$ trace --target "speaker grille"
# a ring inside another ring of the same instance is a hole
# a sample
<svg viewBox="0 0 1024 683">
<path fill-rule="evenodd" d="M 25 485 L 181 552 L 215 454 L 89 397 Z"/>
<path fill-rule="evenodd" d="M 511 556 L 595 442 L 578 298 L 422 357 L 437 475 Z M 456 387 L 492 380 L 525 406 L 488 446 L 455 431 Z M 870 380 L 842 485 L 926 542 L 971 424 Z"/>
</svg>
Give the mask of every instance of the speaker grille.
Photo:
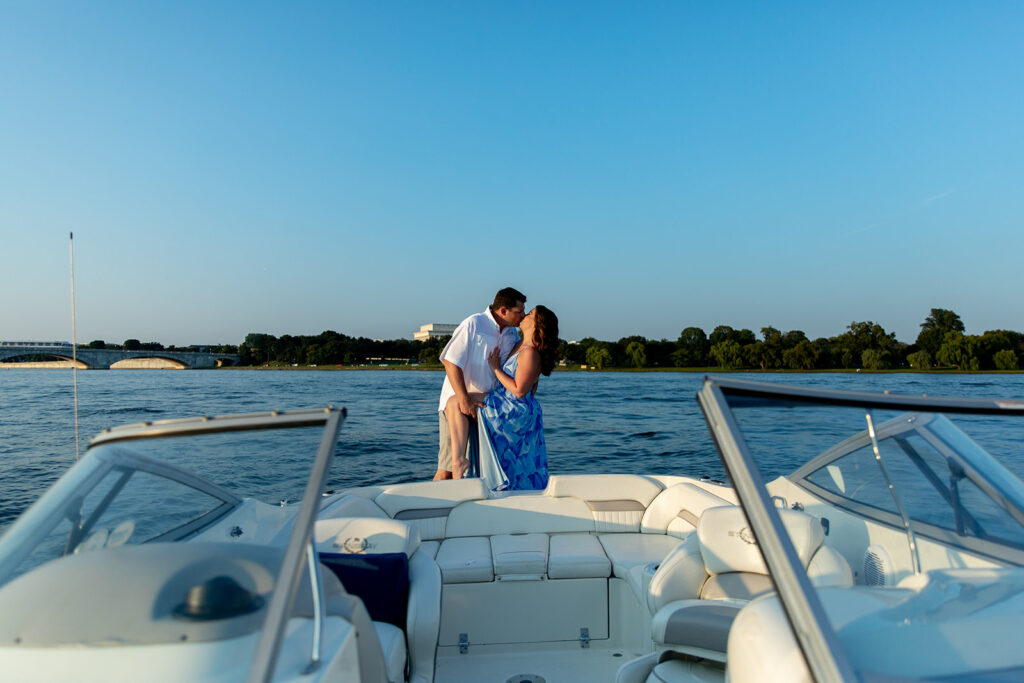
<svg viewBox="0 0 1024 683">
<path fill-rule="evenodd" d="M 866 549 L 863 561 L 863 576 L 865 585 L 874 586 L 893 586 L 893 574 L 891 561 L 885 549 L 880 546 L 872 545 Z"/>
</svg>

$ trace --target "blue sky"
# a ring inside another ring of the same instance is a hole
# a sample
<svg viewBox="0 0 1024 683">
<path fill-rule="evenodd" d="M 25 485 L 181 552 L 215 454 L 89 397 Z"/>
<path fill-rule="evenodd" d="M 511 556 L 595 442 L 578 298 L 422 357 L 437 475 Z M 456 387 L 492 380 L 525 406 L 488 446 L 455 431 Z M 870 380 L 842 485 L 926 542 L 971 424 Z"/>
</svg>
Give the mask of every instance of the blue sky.
<svg viewBox="0 0 1024 683">
<path fill-rule="evenodd" d="M 172 343 L 238 343 L 247 332 L 314 334 L 326 329 L 372 337 L 405 337 L 425 322 L 454 322 L 485 307 L 498 287 L 513 285 L 559 313 L 564 338 L 675 337 L 684 326 L 801 329 L 812 337 L 839 334 L 851 321 L 873 320 L 909 343 L 932 306 L 959 312 L 971 334 L 998 328 L 1024 330 L 1019 293 L 1024 290 L 1024 4 L 1011 2 L 717 3 L 368 2 L 280 3 L 8 2 L 0 3 L 0 339 L 70 339 L 67 232 L 75 231 L 78 340 L 134 338 Z"/>
</svg>

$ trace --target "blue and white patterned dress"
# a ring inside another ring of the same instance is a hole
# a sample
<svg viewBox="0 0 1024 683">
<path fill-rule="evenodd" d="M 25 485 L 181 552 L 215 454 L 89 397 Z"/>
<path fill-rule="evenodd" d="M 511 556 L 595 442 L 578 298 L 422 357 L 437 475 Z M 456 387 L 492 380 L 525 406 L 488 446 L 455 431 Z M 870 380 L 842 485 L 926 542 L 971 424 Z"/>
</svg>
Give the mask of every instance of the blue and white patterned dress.
<svg viewBox="0 0 1024 683">
<path fill-rule="evenodd" d="M 507 486 L 500 487 L 512 490 L 541 490 L 546 488 L 548 481 L 548 469 L 546 447 L 543 431 L 542 410 L 532 391 L 521 398 L 517 397 L 500 384 L 499 387 L 486 396 L 479 411 L 481 422 L 497 461 L 507 480 Z M 514 377 L 517 370 L 519 351 L 508 358 L 502 369 L 509 376 Z"/>
</svg>

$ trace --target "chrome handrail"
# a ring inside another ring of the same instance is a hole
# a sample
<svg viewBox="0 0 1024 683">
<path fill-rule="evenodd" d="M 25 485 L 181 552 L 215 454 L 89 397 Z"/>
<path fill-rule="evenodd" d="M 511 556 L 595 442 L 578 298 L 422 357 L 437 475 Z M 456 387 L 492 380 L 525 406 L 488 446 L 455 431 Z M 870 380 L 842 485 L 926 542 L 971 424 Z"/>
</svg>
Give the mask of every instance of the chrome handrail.
<svg viewBox="0 0 1024 683">
<path fill-rule="evenodd" d="M 306 546 L 307 550 L 306 554 L 310 577 L 313 601 L 314 621 L 311 661 L 303 671 L 304 675 L 312 674 L 321 666 L 321 653 L 324 628 L 324 612 L 323 608 L 324 596 L 319 564 L 312 540 Z"/>
<path fill-rule="evenodd" d="M 346 416 L 346 410 L 328 407 L 324 429 L 317 455 L 304 491 L 301 505 L 295 519 L 285 554 L 268 607 L 262 630 L 246 680 L 250 683 L 264 683 L 272 680 L 277 660 L 287 625 L 290 610 L 298 589 L 303 564 L 310 564 L 312 573 L 318 572 L 319 563 L 308 556 L 316 517 L 320 509 L 321 497 L 340 428 Z M 318 578 L 314 583 L 314 590 L 321 584 Z M 318 648 L 319 643 L 314 636 Z"/>
</svg>

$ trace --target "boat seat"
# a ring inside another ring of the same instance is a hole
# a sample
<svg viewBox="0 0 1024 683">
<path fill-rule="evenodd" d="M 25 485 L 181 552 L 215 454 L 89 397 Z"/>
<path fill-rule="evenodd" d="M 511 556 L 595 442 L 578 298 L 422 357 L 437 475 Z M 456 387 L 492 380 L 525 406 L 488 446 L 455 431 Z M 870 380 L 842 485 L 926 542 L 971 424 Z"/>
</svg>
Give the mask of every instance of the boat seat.
<svg viewBox="0 0 1024 683">
<path fill-rule="evenodd" d="M 410 588 L 409 560 L 420 544 L 418 530 L 405 523 L 385 518 L 330 518 L 315 522 L 313 538 L 321 563 L 330 569 L 344 585 L 347 592 L 360 597 L 375 622 L 383 621 L 401 628 L 405 628 Z"/>
<path fill-rule="evenodd" d="M 547 534 L 539 533 L 522 533 L 520 534 L 504 534 L 492 536 L 490 540 L 494 575 L 497 580 L 509 580 L 542 579 L 547 573 L 549 539 Z"/>
<path fill-rule="evenodd" d="M 621 533 L 617 534 L 602 534 L 598 536 L 604 551 L 611 562 L 613 575 L 630 582 L 631 574 L 635 577 L 638 570 L 650 563 L 658 564 L 681 543 L 680 538 L 663 534 L 643 533 Z M 643 605 L 644 597 L 638 594 L 638 599 Z M 634 588 L 635 593 L 639 590 Z"/>
<path fill-rule="evenodd" d="M 607 474 L 603 475 L 560 475 L 551 477 L 544 495 L 552 497 L 568 497 L 577 498 L 585 502 L 594 519 L 597 532 L 639 532 L 642 519 L 648 506 L 662 490 L 662 484 L 656 480 L 643 476 L 622 474 Z"/>
<path fill-rule="evenodd" d="M 691 535 L 663 561 L 651 579 L 647 593 L 648 606 L 652 614 L 652 636 L 656 643 L 669 645 L 685 652 L 724 662 L 728 635 L 733 621 L 740 609 L 753 598 L 772 592 L 774 588 L 759 549 L 741 508 L 736 506 L 709 508 L 700 518 L 696 533 Z M 777 511 L 813 584 L 817 586 L 850 586 L 853 582 L 850 567 L 838 552 L 824 544 L 824 532 L 819 519 L 803 512 L 782 509 Z"/>
<path fill-rule="evenodd" d="M 453 508 L 467 501 L 479 500 L 487 498 L 488 493 L 483 480 L 476 478 L 466 478 L 455 480 L 407 483 L 387 487 L 375 497 L 373 502 L 387 513 L 391 518 L 408 523 L 420 532 L 420 537 L 425 540 L 439 540 L 445 538 L 448 518 Z"/>
<path fill-rule="evenodd" d="M 494 579 L 491 546 L 487 537 L 459 537 L 445 539 L 441 544 L 435 559 L 440 571 L 444 584 L 488 582 Z"/>
<path fill-rule="evenodd" d="M 550 536 L 547 571 L 549 579 L 582 578 L 607 578 L 611 573 L 611 564 L 597 537 L 586 533 L 567 533 Z"/>
<path fill-rule="evenodd" d="M 401 629 L 389 623 L 375 621 L 373 622 L 384 657 L 386 673 L 389 683 L 402 683 L 405 679 L 405 667 L 407 655 L 405 635 Z"/>
<path fill-rule="evenodd" d="M 669 487 L 660 493 L 647 508 L 642 520 L 640 530 L 644 533 L 659 533 L 684 538 L 694 531 L 701 516 L 706 510 L 714 507 L 734 505 L 732 503 L 691 483 L 681 483 Z"/>
</svg>

